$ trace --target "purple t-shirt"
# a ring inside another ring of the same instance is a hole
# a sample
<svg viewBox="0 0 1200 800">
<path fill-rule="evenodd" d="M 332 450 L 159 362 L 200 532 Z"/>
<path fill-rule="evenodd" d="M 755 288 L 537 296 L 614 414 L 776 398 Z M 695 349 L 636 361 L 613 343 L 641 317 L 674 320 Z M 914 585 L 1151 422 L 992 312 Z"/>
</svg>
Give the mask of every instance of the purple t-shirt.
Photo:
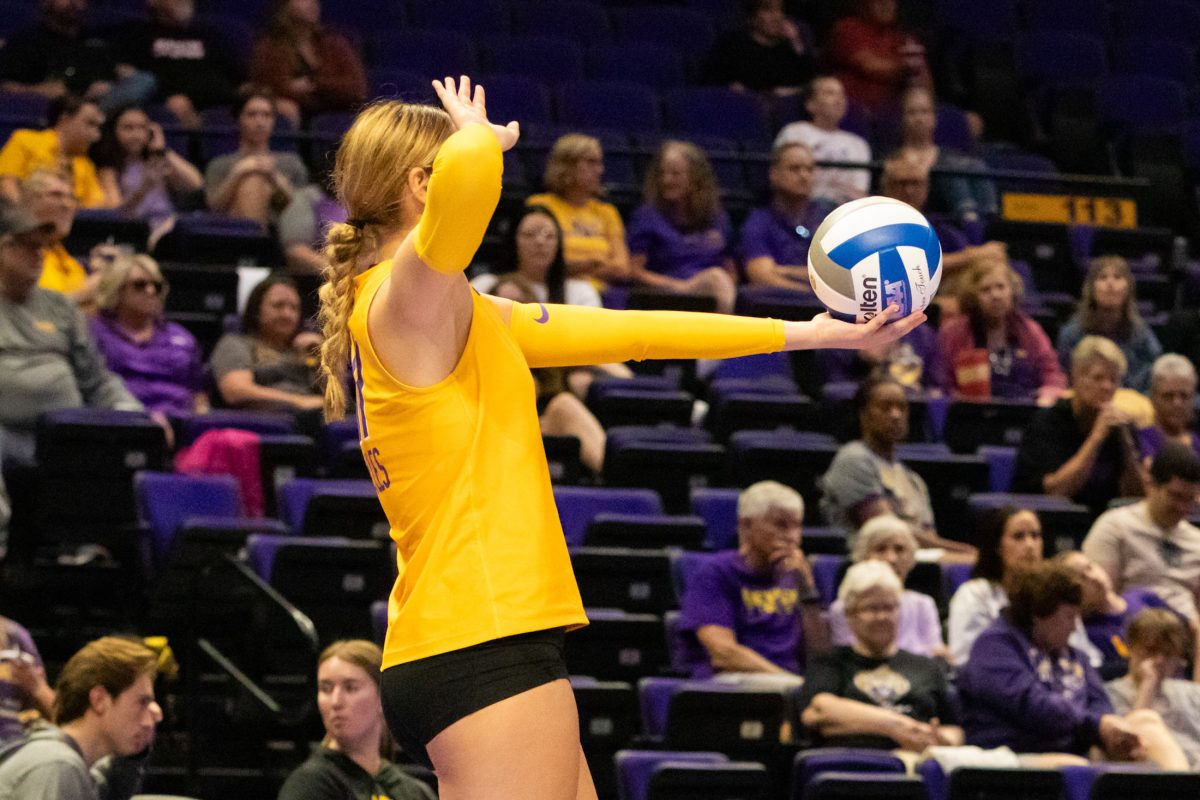
<svg viewBox="0 0 1200 800">
<path fill-rule="evenodd" d="M 1125 639 L 1127 626 L 1140 611 L 1150 608 L 1169 608 L 1168 604 L 1152 590 L 1143 588 L 1135 588 L 1121 594 L 1127 605 L 1125 612 L 1120 614 L 1098 614 L 1082 618 L 1089 639 L 1103 655 L 1102 670 L 1107 674 L 1112 674 L 1109 670 L 1118 669 L 1128 660 L 1128 652 Z"/>
<path fill-rule="evenodd" d="M 812 238 L 818 227 L 832 209 L 831 205 L 822 200 L 812 200 L 807 205 L 801 219 L 794 223 L 785 217 L 773 206 L 758 208 L 751 212 L 742 226 L 740 238 L 740 253 L 744 261 L 769 255 L 778 265 L 799 266 L 807 265 L 807 257 Z"/>
<path fill-rule="evenodd" d="M 643 205 L 634 212 L 627 230 L 628 247 L 631 254 L 645 256 L 648 270 L 677 279 L 686 279 L 709 267 L 720 266 L 732 255 L 732 227 L 728 216 L 723 209 L 719 210 L 711 225 L 691 231 L 680 230 L 658 209 L 650 205 Z"/>
<path fill-rule="evenodd" d="M 895 643 L 898 648 L 924 657 L 933 657 L 934 651 L 944 645 L 938 609 L 933 598 L 912 590 L 905 590 L 901 597 Z M 852 645 L 854 640 L 842 603 L 839 599 L 831 605 L 829 611 L 829 625 L 833 645 Z"/>
<path fill-rule="evenodd" d="M 712 555 L 699 566 L 688 584 L 682 600 L 678 629 L 694 646 L 688 648 L 688 665 L 694 678 L 712 677 L 714 670 L 706 650 L 696 641 L 695 632 L 704 625 L 717 625 L 733 630 L 737 643 L 749 648 L 783 669 L 799 674 L 804 644 L 799 604 L 800 598 L 795 574 L 779 576 L 753 572 L 745 564 L 737 550 L 728 550 Z"/>
<path fill-rule="evenodd" d="M 27 699 L 25 692 L 12 682 L 12 669 L 10 663 L 6 660 L 0 662 L 0 747 L 26 735 L 18 715 L 25 706 Z M 1 650 L 16 650 L 32 656 L 38 666 L 42 665 L 41 657 L 31 636 L 25 628 L 12 620 L 0 618 L 6 629 L 7 642 Z"/>
<path fill-rule="evenodd" d="M 192 413 L 194 406 L 194 395 L 203 389 L 203 363 L 199 346 L 191 333 L 177 323 L 161 320 L 156 324 L 152 337 L 145 342 L 134 342 L 110 315 L 100 314 L 90 320 L 92 335 L 110 370 L 122 378 L 127 388 L 148 410 L 180 415 Z"/>
<path fill-rule="evenodd" d="M 1156 425 L 1139 429 L 1138 434 L 1139 446 L 1142 457 L 1154 459 L 1159 453 L 1169 442 L 1168 438 L 1161 428 Z M 1200 457 L 1200 437 L 1194 433 L 1190 433 L 1191 444 L 1198 457 Z"/>
</svg>

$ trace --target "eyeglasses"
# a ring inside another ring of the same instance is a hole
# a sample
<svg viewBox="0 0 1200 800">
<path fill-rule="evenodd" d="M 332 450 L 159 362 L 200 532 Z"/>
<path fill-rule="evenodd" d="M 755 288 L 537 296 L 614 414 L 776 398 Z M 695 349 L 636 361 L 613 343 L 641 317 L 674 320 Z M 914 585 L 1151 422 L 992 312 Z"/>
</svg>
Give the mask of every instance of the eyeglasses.
<svg viewBox="0 0 1200 800">
<path fill-rule="evenodd" d="M 134 279 L 125 284 L 136 292 L 143 293 L 149 289 L 153 289 L 153 293 L 157 295 L 162 294 L 165 289 L 165 282 L 160 280 Z"/>
</svg>

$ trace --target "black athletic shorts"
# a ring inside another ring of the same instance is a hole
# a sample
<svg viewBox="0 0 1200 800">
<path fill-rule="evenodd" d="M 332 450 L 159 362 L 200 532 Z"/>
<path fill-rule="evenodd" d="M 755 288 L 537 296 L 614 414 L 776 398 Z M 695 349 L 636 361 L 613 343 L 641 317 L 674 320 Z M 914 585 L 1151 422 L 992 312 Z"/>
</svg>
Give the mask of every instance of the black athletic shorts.
<svg viewBox="0 0 1200 800">
<path fill-rule="evenodd" d="M 455 722 L 490 705 L 550 682 L 568 677 L 563 654 L 564 630 L 558 628 L 496 639 L 469 647 L 390 667 L 382 673 L 382 698 L 386 721 L 397 742 L 407 755 L 432 768 L 425 747 L 435 736 Z"/>
</svg>

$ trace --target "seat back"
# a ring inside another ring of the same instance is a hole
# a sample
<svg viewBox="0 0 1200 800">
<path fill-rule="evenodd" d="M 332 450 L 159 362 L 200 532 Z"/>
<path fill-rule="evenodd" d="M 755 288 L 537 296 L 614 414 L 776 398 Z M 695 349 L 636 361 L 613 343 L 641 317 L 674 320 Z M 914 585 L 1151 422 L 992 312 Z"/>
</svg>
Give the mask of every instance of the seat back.
<svg viewBox="0 0 1200 800">
<path fill-rule="evenodd" d="M 617 547 L 589 547 L 571 548 L 572 566 L 584 605 L 589 607 L 616 608 L 632 612 L 661 613 L 679 606 L 673 586 L 671 559 L 666 551 L 654 549 L 632 549 Z"/>
<path fill-rule="evenodd" d="M 588 487 L 554 486 L 554 498 L 568 546 L 578 546 L 583 544 L 586 531 L 594 518 L 601 513 L 662 514 L 662 501 L 654 490 L 635 488 Z"/>
<path fill-rule="evenodd" d="M 187 518 L 201 516 L 238 518 L 241 514 L 237 480 L 231 476 L 196 476 L 171 473 L 143 471 L 135 475 L 134 484 L 140 519 L 150 527 L 154 557 L 159 564 L 165 558 L 178 529 Z"/>
<path fill-rule="evenodd" d="M 1063 775 L 1059 771 L 1021 768 L 1011 769 L 963 767 L 954 770 L 949 774 L 947 800 L 1062 800 L 1064 789 Z"/>
</svg>

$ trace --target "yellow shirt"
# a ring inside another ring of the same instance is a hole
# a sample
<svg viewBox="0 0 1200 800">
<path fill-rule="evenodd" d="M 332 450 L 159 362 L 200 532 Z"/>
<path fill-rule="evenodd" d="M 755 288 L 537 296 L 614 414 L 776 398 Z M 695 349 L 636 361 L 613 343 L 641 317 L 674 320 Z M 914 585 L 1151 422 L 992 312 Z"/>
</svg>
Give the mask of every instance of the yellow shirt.
<svg viewBox="0 0 1200 800">
<path fill-rule="evenodd" d="M 362 452 L 370 468 L 397 547 L 398 576 L 391 594 L 383 663 L 384 668 L 506 636 L 558 627 L 575 627 L 587 624 L 553 497 L 536 409 L 534 385 L 524 356 L 493 304 L 473 291 L 473 319 L 464 351 L 452 373 L 433 387 L 410 387 L 391 377 L 377 356 L 367 331 L 367 310 L 392 267 L 389 260 L 356 277 L 356 301 L 350 319 L 352 369 L 360 399 L 357 411 Z"/>
<path fill-rule="evenodd" d="M 612 255 L 611 241 L 616 238 L 624 239 L 625 233 L 623 223 L 615 206 L 592 198 L 584 206 L 577 206 L 552 193 L 531 195 L 526 201 L 527 205 L 543 205 L 552 212 L 563 231 L 564 241 L 564 258 L 569 264 L 597 259 L 607 261 Z"/>
<path fill-rule="evenodd" d="M 86 156 L 78 155 L 67 159 L 60 151 L 57 133 L 52 128 L 40 131 L 24 129 L 15 130 L 0 152 L 0 176 L 10 176 L 23 180 L 40 168 L 66 173 L 73 185 L 75 197 L 82 208 L 104 207 L 105 196 L 99 181 L 94 163 Z"/>
<path fill-rule="evenodd" d="M 72 257 L 60 243 L 46 250 L 43 262 L 43 269 L 38 285 L 43 288 L 64 293 L 71 293 L 82 288 L 87 278 L 87 273 L 82 264 Z"/>
</svg>

